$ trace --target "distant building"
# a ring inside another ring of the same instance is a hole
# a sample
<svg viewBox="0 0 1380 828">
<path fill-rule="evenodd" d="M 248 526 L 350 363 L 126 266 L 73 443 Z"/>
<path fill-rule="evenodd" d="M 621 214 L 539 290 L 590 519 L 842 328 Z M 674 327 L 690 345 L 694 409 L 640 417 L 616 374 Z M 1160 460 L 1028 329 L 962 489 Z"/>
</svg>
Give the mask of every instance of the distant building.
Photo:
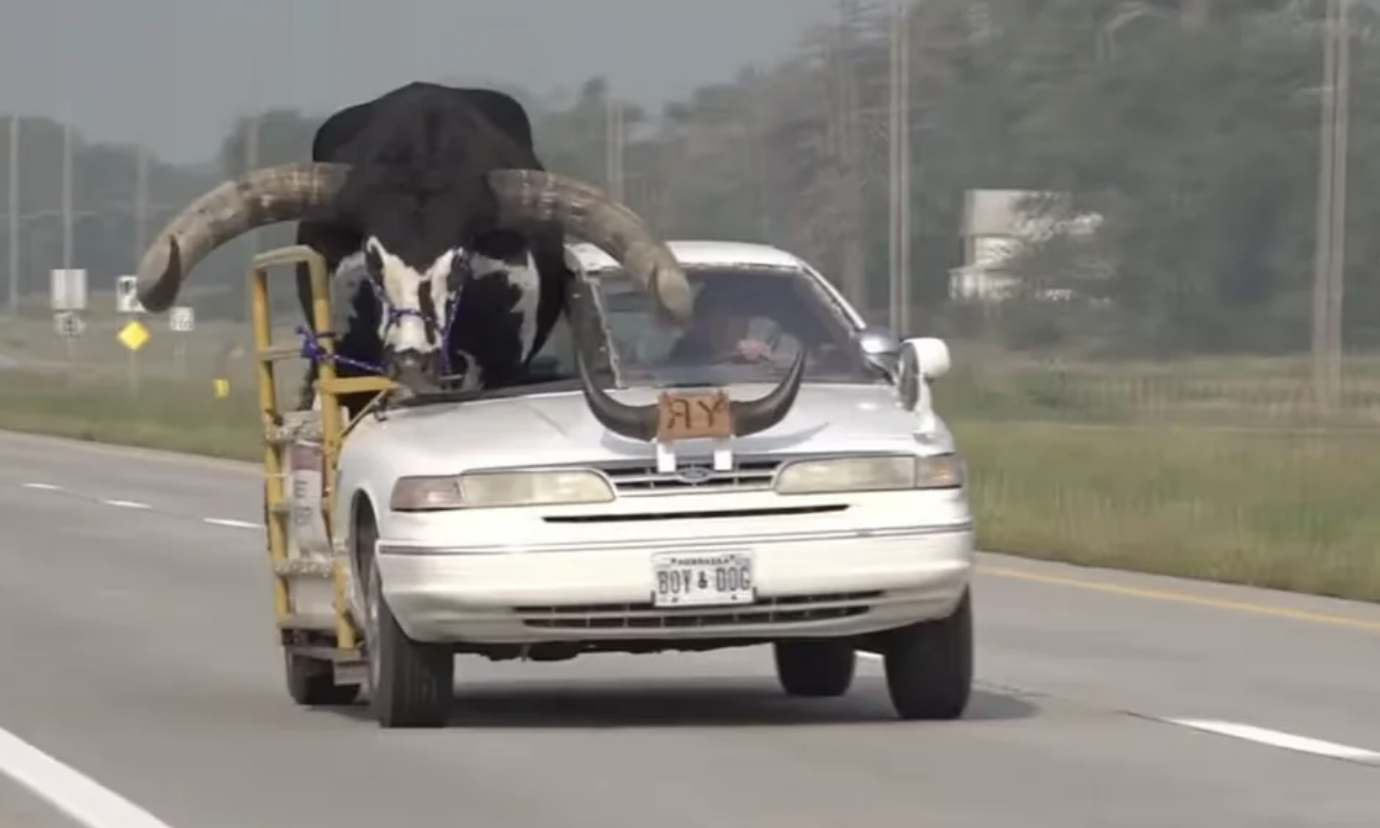
<svg viewBox="0 0 1380 828">
<path fill-rule="evenodd" d="M 1099 215 L 1081 216 L 1068 222 L 1030 215 L 1028 209 L 1036 200 L 1061 197 L 1061 193 L 1020 190 L 971 190 L 966 192 L 962 229 L 965 253 L 963 265 L 950 271 L 950 297 L 956 301 L 991 303 L 1009 299 L 1020 287 L 1020 278 L 1008 270 L 1012 260 L 1031 245 L 1039 243 L 1058 233 L 1086 236 L 1095 231 L 1101 220 Z M 1054 301 L 1067 301 L 1072 291 L 1060 289 L 1038 291 L 1038 297 Z"/>
</svg>

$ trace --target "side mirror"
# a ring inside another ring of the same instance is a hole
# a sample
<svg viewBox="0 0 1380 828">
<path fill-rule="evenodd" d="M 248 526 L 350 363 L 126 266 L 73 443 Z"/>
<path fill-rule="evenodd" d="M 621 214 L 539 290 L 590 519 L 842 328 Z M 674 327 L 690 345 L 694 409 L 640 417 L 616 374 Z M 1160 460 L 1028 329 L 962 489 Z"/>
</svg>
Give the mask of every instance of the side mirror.
<svg viewBox="0 0 1380 828">
<path fill-rule="evenodd" d="M 880 326 L 868 326 L 860 331 L 857 337 L 858 344 L 865 360 L 869 363 L 883 370 L 888 374 L 893 374 L 896 369 L 901 343 L 890 329 Z"/>
<path fill-rule="evenodd" d="M 908 339 L 901 343 L 899 359 L 898 395 L 901 403 L 907 410 L 914 410 L 921 400 L 927 383 L 947 373 L 951 366 L 951 356 L 947 345 L 942 339 L 926 337 Z"/>
</svg>

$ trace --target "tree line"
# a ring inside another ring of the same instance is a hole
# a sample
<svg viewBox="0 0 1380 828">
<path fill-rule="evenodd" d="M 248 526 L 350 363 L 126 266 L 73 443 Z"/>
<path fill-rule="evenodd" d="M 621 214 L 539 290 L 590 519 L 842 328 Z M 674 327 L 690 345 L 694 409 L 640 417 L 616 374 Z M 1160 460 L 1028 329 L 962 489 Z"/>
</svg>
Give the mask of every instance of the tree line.
<svg viewBox="0 0 1380 828">
<path fill-rule="evenodd" d="M 1318 182 L 1323 0 L 928 0 L 907 9 L 911 290 L 920 324 L 949 333 L 981 331 L 1019 348 L 1067 348 L 1134 353 L 1299 351 L 1308 348 Z M 884 320 L 888 294 L 889 122 L 895 19 L 891 3 L 841 0 L 836 20 L 803 33 L 797 50 L 778 63 L 743 68 L 732 81 L 706 86 L 656 112 L 617 99 L 609 79 L 593 78 L 565 100 L 512 89 L 532 113 L 539 152 L 548 167 L 610 187 L 666 237 L 728 238 L 776 243 L 809 259 L 875 316 Z M 1380 182 L 1380 24 L 1373 8 L 1361 5 L 1352 14 L 1344 328 L 1349 345 L 1369 348 L 1380 340 Z M 1010 267 L 1026 284 L 1067 289 L 1078 301 L 1054 303 L 1019 298 L 998 307 L 968 307 L 949 298 L 950 271 L 964 263 L 963 194 L 971 189 L 1023 189 L 1071 194 L 1026 205 L 1035 214 L 1097 213 L 1102 222 L 1088 239 L 1055 233 L 1018 256 Z M 197 192 L 244 171 L 248 157 L 263 165 L 303 159 L 323 113 L 275 109 L 238 118 L 210 164 L 195 168 L 152 164 L 150 233 Z M 128 272 L 135 256 L 134 148 L 77 142 L 75 260 L 98 273 Z M 26 290 L 46 291 L 46 272 L 61 257 L 60 226 L 50 215 L 60 202 L 60 124 L 24 121 L 22 213 L 46 215 L 26 220 L 21 259 Z M 242 270 L 248 248 L 242 243 L 215 256 L 194 279 L 199 287 L 221 289 L 197 301 L 200 312 L 243 316 Z M 290 226 L 263 231 L 262 247 L 290 242 Z"/>
</svg>

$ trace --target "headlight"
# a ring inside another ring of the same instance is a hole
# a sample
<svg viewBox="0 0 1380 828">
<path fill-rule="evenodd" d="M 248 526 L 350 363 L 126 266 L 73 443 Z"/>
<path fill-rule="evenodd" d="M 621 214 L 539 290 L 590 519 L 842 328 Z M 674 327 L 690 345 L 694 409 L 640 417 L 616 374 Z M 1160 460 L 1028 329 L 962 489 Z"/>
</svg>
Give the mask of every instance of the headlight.
<svg viewBox="0 0 1380 828">
<path fill-rule="evenodd" d="M 794 461 L 785 466 L 778 474 L 774 486 L 777 494 L 809 494 L 892 490 L 960 488 L 964 483 L 964 470 L 961 458 L 956 453 L 926 457 L 895 456 L 851 457 Z"/>
<path fill-rule="evenodd" d="M 391 510 L 404 512 L 482 508 L 611 502 L 615 495 L 606 479 L 593 471 L 583 470 L 556 471 L 474 472 L 442 477 L 403 477 L 395 484 L 390 502 Z"/>
</svg>

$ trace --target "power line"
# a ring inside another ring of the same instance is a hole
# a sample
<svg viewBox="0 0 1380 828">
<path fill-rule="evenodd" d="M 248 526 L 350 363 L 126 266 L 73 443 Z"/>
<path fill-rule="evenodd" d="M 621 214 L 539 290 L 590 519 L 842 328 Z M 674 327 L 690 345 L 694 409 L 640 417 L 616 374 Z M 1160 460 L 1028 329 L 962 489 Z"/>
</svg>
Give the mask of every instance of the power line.
<svg viewBox="0 0 1380 828">
<path fill-rule="evenodd" d="M 891 201 L 889 323 L 895 333 L 904 336 L 911 328 L 910 218 L 911 128 L 909 80 L 909 1 L 894 0 L 890 29 L 891 36 L 889 130 L 890 164 L 889 187 Z"/>
</svg>

